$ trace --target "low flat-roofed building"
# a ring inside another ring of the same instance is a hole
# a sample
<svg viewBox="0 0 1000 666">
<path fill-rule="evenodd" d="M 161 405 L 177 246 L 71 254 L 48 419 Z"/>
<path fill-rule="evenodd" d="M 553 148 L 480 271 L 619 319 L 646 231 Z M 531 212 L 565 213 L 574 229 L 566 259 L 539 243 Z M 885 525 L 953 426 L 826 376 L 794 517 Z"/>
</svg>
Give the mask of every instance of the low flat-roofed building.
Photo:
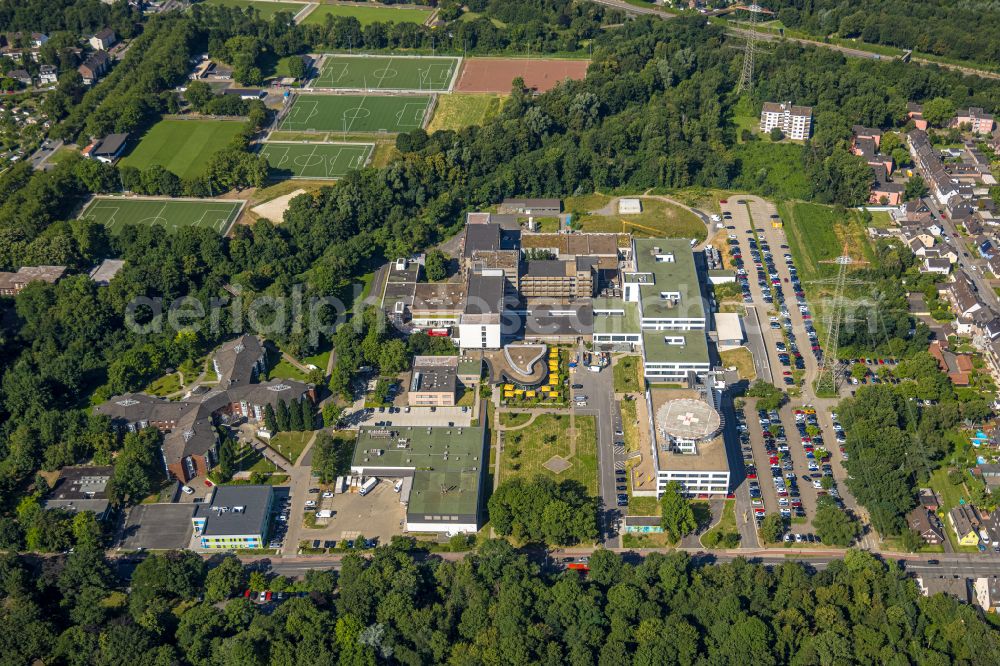
<svg viewBox="0 0 1000 666">
<path fill-rule="evenodd" d="M 647 394 L 652 421 L 651 452 L 657 477 L 657 496 L 661 495 L 667 484 L 672 481 L 679 482 L 687 495 L 728 495 L 730 482 L 730 468 L 723 435 L 723 420 L 718 408 L 719 393 L 709 385 L 696 389 L 673 389 L 651 388 Z"/>
<path fill-rule="evenodd" d="M 409 406 L 454 406 L 456 402 L 458 387 L 457 373 L 459 360 L 458 356 L 416 356 L 414 359 L 407 398 Z"/>
<path fill-rule="evenodd" d="M 973 587 L 975 595 L 975 603 L 981 607 L 985 612 L 997 613 L 1000 612 L 1000 576 L 993 575 L 976 578 L 973 583 Z"/>
<path fill-rule="evenodd" d="M 663 383 L 686 384 L 692 373 L 698 377 L 702 377 L 710 371 L 711 365 L 705 332 L 700 330 L 667 330 L 663 331 L 643 331 L 642 337 L 644 377 L 651 383 Z"/>
<path fill-rule="evenodd" d="M 83 150 L 82 154 L 87 157 L 101 161 L 112 165 L 122 154 L 127 144 L 128 137 L 128 133 L 117 133 L 108 135 L 92 143 Z"/>
<path fill-rule="evenodd" d="M 736 313 L 717 313 L 715 317 L 717 344 L 720 351 L 737 347 L 742 346 L 745 340 L 745 336 L 740 316 Z"/>
<path fill-rule="evenodd" d="M 498 213 L 505 214 L 536 215 L 542 216 L 547 215 L 558 215 L 561 211 L 561 200 L 556 198 L 506 198 L 498 207 Z"/>
<path fill-rule="evenodd" d="M 105 259 L 102 263 L 95 267 L 89 274 L 90 278 L 99 286 L 108 286 L 110 282 L 124 266 L 125 261 L 121 259 Z"/>
<path fill-rule="evenodd" d="M 38 281 L 53 284 L 59 280 L 66 272 L 66 266 L 23 266 L 15 272 L 0 272 L 0 296 L 15 296 L 26 287 L 29 283 Z"/>
<path fill-rule="evenodd" d="M 428 427 L 422 426 L 360 427 L 351 468 L 353 473 L 370 476 L 413 479 L 407 497 L 400 493 L 400 499 L 406 506 L 406 530 L 419 532 L 475 533 L 481 525 L 483 506 L 482 494 L 485 469 L 489 461 L 485 426 L 474 427 Z"/>
<path fill-rule="evenodd" d="M 593 333 L 594 318 L 592 306 L 588 303 L 567 305 L 542 302 L 533 302 L 528 308 L 523 317 L 523 330 L 520 335 L 526 340 L 541 341 L 552 343 L 572 342 L 581 337 L 590 337 Z"/>
<path fill-rule="evenodd" d="M 466 286 L 464 282 L 447 282 L 445 283 L 419 283 L 414 286 L 412 303 L 409 305 L 410 315 L 413 325 L 419 327 L 429 327 L 450 326 L 458 324 L 464 308 L 466 292 Z"/>
<path fill-rule="evenodd" d="M 265 547 L 268 527 L 274 493 L 270 485 L 223 485 L 215 488 L 209 501 L 197 505 L 191 520 L 199 546 L 204 549 L 214 550 L 255 549 Z"/>
<path fill-rule="evenodd" d="M 113 466 L 68 466 L 62 468 L 54 485 L 44 503 L 45 509 L 60 509 L 72 511 L 91 511 L 101 520 L 107 516 L 111 506 L 108 486 L 114 470 Z"/>
</svg>

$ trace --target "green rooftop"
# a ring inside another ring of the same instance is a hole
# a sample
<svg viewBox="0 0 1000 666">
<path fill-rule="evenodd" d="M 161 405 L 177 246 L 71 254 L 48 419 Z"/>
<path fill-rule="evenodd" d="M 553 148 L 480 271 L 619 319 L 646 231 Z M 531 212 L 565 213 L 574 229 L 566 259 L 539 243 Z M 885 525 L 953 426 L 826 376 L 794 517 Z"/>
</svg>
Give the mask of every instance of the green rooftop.
<svg viewBox="0 0 1000 666">
<path fill-rule="evenodd" d="M 595 311 L 599 309 L 608 310 L 623 310 L 623 315 L 601 315 L 595 314 L 594 321 L 594 334 L 638 334 L 641 329 L 638 304 L 633 302 L 625 302 L 618 299 L 612 299 L 614 304 L 603 305 L 599 308 L 595 298 L 594 307 Z"/>
<path fill-rule="evenodd" d="M 652 280 L 636 280 L 637 276 L 626 276 L 626 282 L 639 282 L 643 318 L 670 318 L 703 319 L 705 315 L 698 275 L 690 242 L 685 239 L 643 239 L 635 238 L 634 242 L 637 273 L 652 276 Z M 673 302 L 667 294 L 679 294 L 679 301 Z"/>
<path fill-rule="evenodd" d="M 480 487 L 484 466 L 488 464 L 488 458 L 484 459 L 484 427 L 443 427 L 409 426 L 365 427 L 360 429 L 351 468 L 363 468 L 363 474 L 397 476 L 412 472 L 413 478 L 407 513 L 419 522 L 424 515 L 446 515 L 475 516 L 478 512 Z"/>
<path fill-rule="evenodd" d="M 706 364 L 710 362 L 706 336 L 703 330 L 682 331 L 678 330 L 663 330 L 659 331 L 644 331 L 643 336 L 643 353 L 646 363 L 702 363 Z M 683 339 L 683 344 L 668 344 L 664 338 Z"/>
</svg>

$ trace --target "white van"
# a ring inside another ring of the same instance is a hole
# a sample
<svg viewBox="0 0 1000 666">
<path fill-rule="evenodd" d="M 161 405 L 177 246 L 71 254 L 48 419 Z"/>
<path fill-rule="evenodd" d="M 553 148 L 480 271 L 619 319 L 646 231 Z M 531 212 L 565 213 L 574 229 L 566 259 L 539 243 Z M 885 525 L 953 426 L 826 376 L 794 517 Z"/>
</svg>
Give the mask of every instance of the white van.
<svg viewBox="0 0 1000 666">
<path fill-rule="evenodd" d="M 315 513 L 315 518 L 330 518 L 334 515 L 332 510 L 321 510 Z"/>
</svg>

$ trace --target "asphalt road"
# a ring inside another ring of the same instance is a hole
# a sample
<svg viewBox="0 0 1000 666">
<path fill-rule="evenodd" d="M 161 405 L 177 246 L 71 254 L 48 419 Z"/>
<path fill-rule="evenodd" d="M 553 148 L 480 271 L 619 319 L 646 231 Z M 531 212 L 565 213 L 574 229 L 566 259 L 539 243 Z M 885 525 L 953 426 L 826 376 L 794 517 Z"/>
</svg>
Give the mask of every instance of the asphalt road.
<svg viewBox="0 0 1000 666">
<path fill-rule="evenodd" d="M 600 525 L 602 532 L 601 541 L 607 547 L 611 548 L 620 546 L 620 539 L 616 525 L 623 515 L 617 506 L 615 486 L 615 457 L 613 448 L 614 430 L 612 415 L 619 412 L 614 400 L 613 371 L 608 367 L 599 372 L 590 372 L 582 364 L 571 370 L 570 384 L 581 384 L 584 388 L 571 390 L 573 395 L 587 395 L 587 405 L 583 407 L 571 406 L 571 410 L 580 415 L 595 415 L 597 428 L 598 490 L 602 503 Z M 581 344 L 576 348 L 581 357 L 587 349 Z"/>
</svg>

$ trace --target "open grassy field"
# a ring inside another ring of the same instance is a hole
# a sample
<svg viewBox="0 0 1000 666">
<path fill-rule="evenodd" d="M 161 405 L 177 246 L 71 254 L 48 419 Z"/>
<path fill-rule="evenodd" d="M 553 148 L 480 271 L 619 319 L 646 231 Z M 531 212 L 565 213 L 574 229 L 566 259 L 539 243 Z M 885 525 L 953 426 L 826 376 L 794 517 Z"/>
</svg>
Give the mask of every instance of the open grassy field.
<svg viewBox="0 0 1000 666">
<path fill-rule="evenodd" d="M 613 368 L 614 390 L 617 393 L 630 393 L 639 392 L 643 389 L 643 384 L 640 377 L 640 368 L 641 362 L 639 356 L 625 356 L 618 359 Z"/>
<path fill-rule="evenodd" d="M 408 7 L 404 8 L 375 6 L 337 5 L 321 4 L 308 15 L 301 23 L 306 24 L 314 24 L 321 25 L 325 24 L 327 16 L 349 16 L 358 19 L 362 26 L 377 22 L 410 23 L 422 24 L 428 19 L 431 13 L 430 9 Z"/>
<path fill-rule="evenodd" d="M 721 363 L 724 367 L 728 367 L 732 366 L 736 367 L 741 379 L 752 381 L 756 378 L 756 373 L 752 355 L 750 351 L 745 347 L 740 347 L 720 352 Z"/>
<path fill-rule="evenodd" d="M 291 462 L 296 461 L 310 439 L 315 433 L 311 431 L 294 431 L 290 432 L 280 432 L 272 436 L 268 443 L 269 447 L 276 451 L 286 459 Z"/>
<path fill-rule="evenodd" d="M 656 237 L 695 238 L 701 241 L 705 239 L 707 234 L 705 225 L 699 217 L 684 208 L 660 199 L 642 198 L 642 213 L 630 215 L 619 215 L 616 211 L 610 215 L 596 215 L 586 212 L 596 208 L 582 208 L 580 200 L 574 200 L 572 209 L 568 200 L 566 210 L 574 213 L 573 223 L 585 232 L 608 232 L 631 233 L 638 237 Z M 577 216 L 577 212 L 583 213 Z"/>
<path fill-rule="evenodd" d="M 217 5 L 244 9 L 248 7 L 253 7 L 259 14 L 261 18 L 267 19 L 272 18 L 277 12 L 287 12 L 295 15 L 305 7 L 307 3 L 303 2 L 289 2 L 283 1 L 279 2 L 266 0 L 205 0 L 205 4 Z"/>
<path fill-rule="evenodd" d="M 303 131 L 352 132 L 406 132 L 423 126 L 426 113 L 431 100 L 430 96 L 316 95 L 299 95 L 280 124 L 280 130 Z"/>
<path fill-rule="evenodd" d="M 238 216 L 243 206 L 244 201 L 209 199 L 202 200 L 180 199 L 95 197 L 80 214 L 80 219 L 94 220 L 107 226 L 112 234 L 119 233 L 125 224 L 146 225 L 160 224 L 171 233 L 184 226 L 208 227 L 223 235 Z"/>
<path fill-rule="evenodd" d="M 838 215 L 832 206 L 801 202 L 788 202 L 777 205 L 779 210 L 802 282 L 806 284 L 811 280 L 835 276 L 838 270 L 835 264 L 820 263 L 842 255 L 846 246 L 848 253 L 856 259 L 870 259 L 871 250 L 863 227 L 852 210 L 843 215 Z M 764 223 L 755 219 L 755 224 Z"/>
<path fill-rule="evenodd" d="M 744 130 L 749 131 L 752 135 L 758 133 L 760 124 L 759 115 L 754 113 L 754 108 L 752 100 L 746 96 L 742 96 L 733 108 L 733 114 L 732 119 L 736 134 L 737 142 L 743 143 L 742 135 Z"/>
<path fill-rule="evenodd" d="M 519 431 L 506 433 L 501 469 L 501 480 L 517 476 L 531 478 L 540 474 L 557 481 L 569 479 L 578 481 L 593 495 L 597 495 L 597 441 L 595 416 L 576 416 L 575 454 L 570 429 L 570 416 L 566 414 L 544 414 L 538 416 L 530 425 Z M 570 463 L 569 467 L 560 473 L 555 473 L 544 465 L 556 455 Z"/>
<path fill-rule="evenodd" d="M 733 155 L 741 164 L 740 174 L 734 189 L 746 191 L 753 191 L 777 199 L 809 199 L 811 190 L 803 165 L 804 146 L 792 143 L 774 143 L 765 138 L 736 145 L 733 150 Z"/>
<path fill-rule="evenodd" d="M 149 129 L 139 142 L 122 160 L 122 164 L 140 169 L 145 169 L 155 164 L 159 165 L 182 178 L 189 178 L 200 175 L 213 154 L 231 143 L 244 127 L 244 123 L 240 121 L 218 120 L 169 120 L 162 120 Z"/>
<path fill-rule="evenodd" d="M 476 125 L 480 126 L 498 114 L 506 97 L 505 95 L 484 93 L 480 94 L 472 93 L 468 94 L 457 93 L 448 95 L 442 95 L 438 99 L 434 115 L 427 128 L 428 133 L 440 130 L 459 130 L 465 127 Z"/>
<path fill-rule="evenodd" d="M 441 92 L 451 88 L 459 62 L 457 57 L 439 57 L 327 54 L 323 58 L 318 75 L 312 85 L 317 88 L 382 91 L 393 90 Z"/>
<path fill-rule="evenodd" d="M 260 152 L 267 159 L 272 171 L 272 177 L 285 178 L 326 179 L 342 177 L 350 171 L 363 167 L 369 160 L 374 150 L 374 144 L 294 143 L 265 142 Z"/>
</svg>

